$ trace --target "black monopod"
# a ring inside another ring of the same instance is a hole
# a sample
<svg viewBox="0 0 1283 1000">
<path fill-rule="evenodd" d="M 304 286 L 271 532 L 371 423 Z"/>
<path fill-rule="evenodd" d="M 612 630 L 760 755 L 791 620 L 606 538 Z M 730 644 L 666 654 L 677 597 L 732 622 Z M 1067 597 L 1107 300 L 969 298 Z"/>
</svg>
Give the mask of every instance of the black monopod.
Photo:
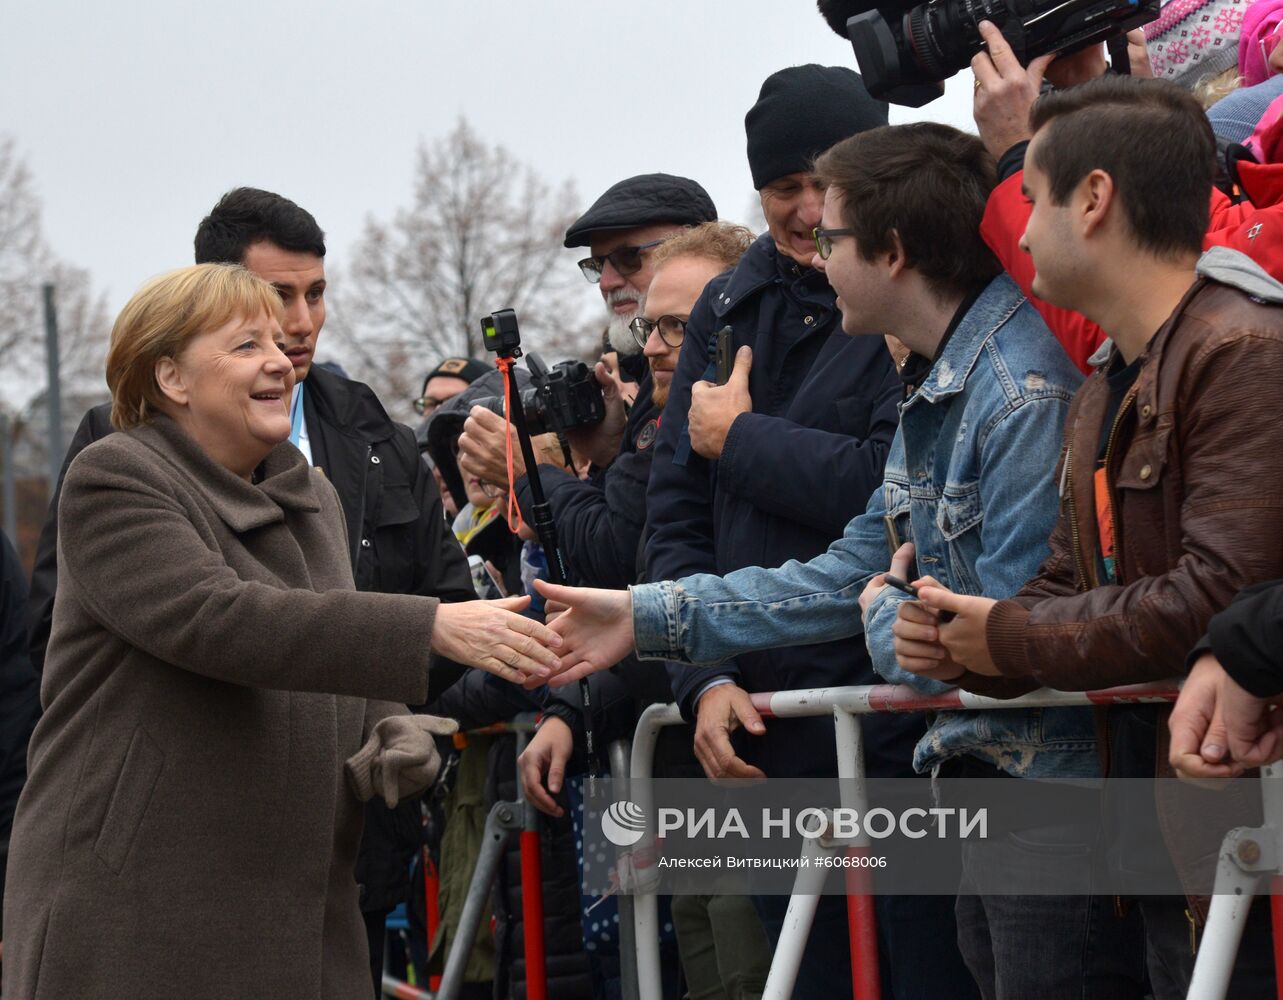
<svg viewBox="0 0 1283 1000">
<path fill-rule="evenodd" d="M 516 379 L 514 361 L 522 356 L 519 329 L 514 309 L 503 309 L 481 319 L 484 347 L 496 355 L 496 363 L 506 380 L 505 409 L 509 423 L 516 429 L 520 449 L 525 463 L 532 499 L 533 526 L 546 555 L 550 577 L 554 584 L 563 585 L 567 582 L 566 567 L 558 545 L 556 525 L 543 491 L 533 447 Z M 581 678 L 580 683 L 590 793 L 598 772 L 592 718 L 590 686 L 587 678 Z"/>
</svg>

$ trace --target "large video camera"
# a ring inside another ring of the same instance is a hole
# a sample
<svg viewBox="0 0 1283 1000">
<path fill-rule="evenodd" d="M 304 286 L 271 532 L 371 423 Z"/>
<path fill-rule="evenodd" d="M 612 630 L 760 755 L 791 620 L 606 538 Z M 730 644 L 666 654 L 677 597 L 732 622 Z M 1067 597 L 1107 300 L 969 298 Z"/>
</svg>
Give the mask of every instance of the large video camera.
<svg viewBox="0 0 1283 1000">
<path fill-rule="evenodd" d="M 528 352 L 526 358 L 532 384 L 517 395 L 530 433 L 535 436 L 550 431 L 563 433 L 577 428 L 599 424 L 605 417 L 605 406 L 602 391 L 591 369 L 582 361 L 563 361 L 548 369 L 534 352 Z M 503 399 L 500 395 L 476 399 L 475 405 L 483 406 L 500 416 L 505 416 Z"/>
<path fill-rule="evenodd" d="M 1071 53 L 1117 36 L 1158 18 L 1161 0 L 930 0 L 915 5 L 911 0 L 892 0 L 879 5 L 861 1 L 822 0 L 821 7 L 831 24 L 842 13 L 854 14 L 844 21 L 866 87 L 872 96 L 902 105 L 919 107 L 943 94 L 943 81 L 968 66 L 973 56 L 985 48 L 978 31 L 979 21 L 990 20 L 1000 29 L 1022 64 L 1048 52 Z"/>
</svg>

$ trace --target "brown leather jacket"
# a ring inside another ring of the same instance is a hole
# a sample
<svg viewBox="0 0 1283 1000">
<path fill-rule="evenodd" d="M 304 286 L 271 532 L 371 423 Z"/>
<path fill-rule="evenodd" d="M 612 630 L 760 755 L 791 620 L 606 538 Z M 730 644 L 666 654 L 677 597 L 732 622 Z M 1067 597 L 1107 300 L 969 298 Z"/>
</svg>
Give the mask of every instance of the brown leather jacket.
<svg viewBox="0 0 1283 1000">
<path fill-rule="evenodd" d="M 1001 694 L 1015 694 L 1039 685 L 1061 690 L 1088 690 L 1181 676 L 1189 650 L 1201 639 L 1210 619 L 1248 585 L 1283 576 L 1283 451 L 1278 433 L 1283 414 L 1283 289 L 1245 257 L 1222 248 L 1201 259 L 1198 279 L 1145 350 L 1137 379 L 1122 401 L 1112 427 L 1106 456 L 1112 484 L 1118 585 L 1101 585 L 1097 572 L 1099 546 L 1093 479 L 1110 392 L 1101 369 L 1082 385 L 1070 408 L 1061 463 L 1061 513 L 1050 540 L 1050 554 L 1038 573 L 1014 598 L 997 602 L 988 618 L 987 635 L 991 656 L 1009 684 Z M 1159 813 L 1178 869 L 1184 877 L 1216 856 L 1220 836 L 1173 835 L 1174 799 L 1189 797 L 1176 781 L 1159 782 Z M 1252 783 L 1238 782 L 1229 797 L 1211 793 L 1221 815 L 1231 811 L 1250 824 L 1259 813 L 1259 801 L 1233 808 L 1227 798 L 1254 798 Z M 1157 770 L 1167 774 L 1167 726 L 1158 725 Z"/>
</svg>

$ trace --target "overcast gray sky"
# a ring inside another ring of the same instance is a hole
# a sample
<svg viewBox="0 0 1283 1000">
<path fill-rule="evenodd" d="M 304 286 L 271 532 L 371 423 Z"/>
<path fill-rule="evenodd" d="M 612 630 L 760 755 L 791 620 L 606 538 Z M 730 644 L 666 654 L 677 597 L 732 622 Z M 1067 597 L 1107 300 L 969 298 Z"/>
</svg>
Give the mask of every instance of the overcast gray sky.
<svg viewBox="0 0 1283 1000">
<path fill-rule="evenodd" d="M 132 0 L 114 5 L 44 0 L 0 7 L 0 131 L 15 135 L 43 202 L 46 233 L 55 253 L 89 270 L 114 313 L 147 276 L 191 262 L 194 227 L 224 190 L 244 184 L 276 190 L 311 210 L 328 234 L 330 259 L 342 266 L 368 215 L 385 218 L 409 202 L 415 149 L 421 140 L 446 134 L 460 116 L 553 182 L 573 177 L 585 206 L 611 183 L 630 174 L 660 170 L 695 177 L 710 191 L 723 217 L 745 222 L 753 191 L 744 155 L 743 117 L 765 76 L 781 67 L 808 62 L 855 66 L 850 47 L 831 32 L 808 0 L 650 0 L 631 4 L 552 0 L 446 2 L 367 0 L 359 4 L 293 0 Z M 951 80 L 946 97 L 919 111 L 892 108 L 893 123 L 928 118 L 970 128 L 971 76 Z"/>
</svg>

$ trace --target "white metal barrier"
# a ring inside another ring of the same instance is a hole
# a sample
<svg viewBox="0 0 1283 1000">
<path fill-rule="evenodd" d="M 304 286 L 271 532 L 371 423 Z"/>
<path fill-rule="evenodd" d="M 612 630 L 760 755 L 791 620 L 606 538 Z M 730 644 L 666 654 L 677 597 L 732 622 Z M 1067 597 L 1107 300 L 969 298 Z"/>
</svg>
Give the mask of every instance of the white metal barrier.
<svg viewBox="0 0 1283 1000">
<path fill-rule="evenodd" d="M 833 715 L 842 806 L 862 810 L 867 798 L 860 716 L 880 712 L 1009 709 L 1170 702 L 1178 695 L 1178 681 L 1073 693 L 1042 689 L 1014 699 L 992 699 L 957 690 L 926 697 L 906 686 L 886 685 L 782 691 L 752 695 L 754 705 L 764 717 L 788 718 Z M 1266 822 L 1260 830 L 1232 830 L 1222 848 L 1214 898 L 1187 1000 L 1224 1000 L 1249 903 L 1267 874 L 1276 876 L 1272 885 L 1276 966 L 1283 966 L 1283 880 L 1278 874 L 1283 857 L 1283 767 L 1273 766 L 1261 772 Z M 787 1000 L 791 995 L 818 902 L 819 885 L 813 883 L 815 867 L 799 869 L 762 1000 Z M 848 912 L 850 917 L 854 1000 L 877 1000 L 880 992 L 868 870 L 848 868 Z M 651 785 L 655 744 L 662 728 L 684 724 L 676 705 L 653 705 L 643 712 L 635 731 L 631 755 L 629 797 L 651 817 L 654 812 Z M 661 997 L 657 896 L 640 891 L 633 898 L 639 996 L 644 1000 Z M 865 850 L 863 837 L 854 843 L 809 839 L 805 850 L 820 853 Z M 1283 977 L 1278 996 L 1283 1000 Z"/>
</svg>

